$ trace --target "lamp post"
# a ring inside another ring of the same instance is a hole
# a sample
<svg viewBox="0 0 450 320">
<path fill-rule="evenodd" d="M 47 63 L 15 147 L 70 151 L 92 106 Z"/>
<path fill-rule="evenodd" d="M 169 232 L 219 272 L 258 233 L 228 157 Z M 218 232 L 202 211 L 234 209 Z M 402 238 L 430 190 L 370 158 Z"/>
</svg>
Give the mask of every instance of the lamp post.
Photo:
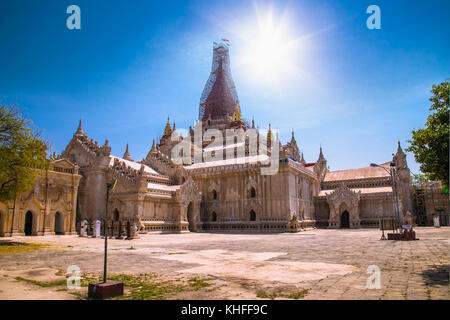
<svg viewBox="0 0 450 320">
<path fill-rule="evenodd" d="M 117 179 L 113 178 L 110 183 L 107 183 L 106 198 L 106 209 L 105 220 L 104 235 L 105 239 L 104 246 L 104 266 L 103 283 L 106 283 L 107 271 L 107 232 L 108 226 L 107 228 L 108 215 L 108 211 L 109 193 L 110 189 L 113 191 L 117 183 Z"/>
<path fill-rule="evenodd" d="M 384 167 L 377 164 L 373 163 L 370 164 L 371 167 L 379 167 L 383 169 L 390 174 L 391 179 L 392 183 L 393 191 L 394 211 L 395 210 L 397 214 L 397 229 L 401 228 L 400 227 L 400 220 L 399 207 L 398 198 L 397 185 L 395 177 L 396 171 L 396 163 L 391 161 L 390 166 L 390 170 L 388 170 Z"/>
<path fill-rule="evenodd" d="M 104 234 L 105 238 L 104 249 L 104 268 L 103 281 L 96 283 L 89 283 L 88 294 L 89 297 L 98 299 L 102 299 L 116 296 L 123 295 L 124 286 L 123 282 L 119 282 L 115 281 L 107 280 L 107 229 L 108 211 L 109 191 L 114 189 L 117 183 L 117 179 L 113 178 L 110 182 L 106 184 L 106 208 L 105 221 Z"/>
</svg>

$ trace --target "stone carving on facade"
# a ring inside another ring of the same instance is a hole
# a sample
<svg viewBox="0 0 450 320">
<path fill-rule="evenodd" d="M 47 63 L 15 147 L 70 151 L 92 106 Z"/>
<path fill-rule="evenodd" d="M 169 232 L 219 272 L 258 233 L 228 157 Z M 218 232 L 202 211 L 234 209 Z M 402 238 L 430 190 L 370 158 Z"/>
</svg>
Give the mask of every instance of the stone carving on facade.
<svg viewBox="0 0 450 320">
<path fill-rule="evenodd" d="M 343 210 L 340 210 L 343 203 L 348 210 L 350 222 L 350 227 L 359 227 L 359 203 L 361 195 L 361 191 L 357 192 L 353 191 L 349 188 L 343 183 L 331 193 L 326 196 L 327 201 L 330 209 L 329 227 L 340 227 L 341 223 L 340 219 L 343 212 Z"/>
<path fill-rule="evenodd" d="M 200 202 L 202 198 L 202 193 L 197 184 L 193 181 L 192 177 L 188 177 L 184 184 L 181 185 L 180 189 L 176 191 L 176 196 L 179 201 L 183 203 L 187 206 L 191 201 L 196 202 Z"/>
<path fill-rule="evenodd" d="M 244 209 L 246 214 L 252 210 L 254 210 L 257 215 L 257 217 L 260 216 L 260 215 L 262 211 L 262 205 L 260 201 L 253 198 L 246 200 L 245 202 Z"/>
<path fill-rule="evenodd" d="M 189 176 L 187 180 L 181 186 L 176 192 L 176 198 L 181 207 L 180 214 L 180 220 L 189 222 L 190 229 L 195 231 L 197 227 L 197 223 L 200 222 L 200 203 L 202 199 L 202 193 L 200 189 L 197 184 L 193 181 L 192 177 Z M 188 211 L 191 210 L 191 212 Z"/>
<path fill-rule="evenodd" d="M 113 164 L 110 168 L 112 175 L 117 178 L 120 179 L 121 184 L 125 183 L 131 186 L 134 186 L 138 184 L 140 179 L 143 175 L 143 167 L 141 167 L 141 170 L 137 170 L 129 166 L 125 163 L 121 161 L 117 158 L 115 158 Z"/>
<path fill-rule="evenodd" d="M 220 184 L 215 181 L 214 181 L 209 185 L 208 189 L 208 193 L 210 196 L 210 200 L 215 200 L 218 198 L 214 199 L 213 193 L 216 192 L 216 196 L 218 197 L 219 192 L 220 194 L 221 188 Z"/>
<path fill-rule="evenodd" d="M 292 218 L 287 225 L 286 231 L 289 232 L 299 232 L 301 229 L 301 225 L 296 215 L 293 215 Z"/>
<path fill-rule="evenodd" d="M 212 217 L 213 212 L 217 213 L 216 214 L 217 220 L 221 214 L 220 209 L 221 211 L 221 206 L 217 202 L 213 202 L 208 204 L 206 210 L 208 215 L 207 216 L 208 218 Z"/>
<path fill-rule="evenodd" d="M 253 176 L 251 176 L 248 180 L 247 184 L 246 185 L 247 198 L 249 198 L 251 197 L 251 193 L 252 187 L 255 191 L 255 197 L 258 197 L 259 193 L 259 188 L 258 184 Z"/>
<path fill-rule="evenodd" d="M 113 198 L 109 200 L 109 211 L 108 213 L 109 219 L 114 219 L 113 213 L 114 213 L 116 209 L 119 213 L 119 217 L 122 218 L 123 218 L 123 213 L 127 211 L 126 210 L 127 207 L 125 202 L 117 198 Z"/>
</svg>

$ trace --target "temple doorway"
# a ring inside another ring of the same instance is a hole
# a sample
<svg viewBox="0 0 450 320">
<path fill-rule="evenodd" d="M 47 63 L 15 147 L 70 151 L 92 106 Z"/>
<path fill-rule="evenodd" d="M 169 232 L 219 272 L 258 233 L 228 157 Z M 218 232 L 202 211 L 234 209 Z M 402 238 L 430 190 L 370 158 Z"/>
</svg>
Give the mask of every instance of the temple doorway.
<svg viewBox="0 0 450 320">
<path fill-rule="evenodd" d="M 349 220 L 349 213 L 348 211 L 344 211 L 341 215 L 341 220 L 340 227 L 343 228 L 348 228 L 350 227 Z"/>
<path fill-rule="evenodd" d="M 114 216 L 113 218 L 115 222 L 116 220 L 116 222 L 120 220 L 120 215 L 118 210 L 116 208 L 114 211 Z"/>
<path fill-rule="evenodd" d="M 60 235 L 64 234 L 64 218 L 62 214 L 58 212 L 56 212 L 55 215 L 55 220 L 54 231 L 56 235 Z"/>
<path fill-rule="evenodd" d="M 31 211 L 27 211 L 25 216 L 25 220 L 24 231 L 25 235 L 28 236 L 32 235 L 33 217 L 33 215 Z"/>
<path fill-rule="evenodd" d="M 189 224 L 188 226 L 190 232 L 195 231 L 194 221 L 193 212 L 193 204 L 194 203 L 190 202 L 187 208 L 187 219 Z"/>
<path fill-rule="evenodd" d="M 250 221 L 256 221 L 256 214 L 254 210 L 251 210 L 250 213 Z"/>
</svg>

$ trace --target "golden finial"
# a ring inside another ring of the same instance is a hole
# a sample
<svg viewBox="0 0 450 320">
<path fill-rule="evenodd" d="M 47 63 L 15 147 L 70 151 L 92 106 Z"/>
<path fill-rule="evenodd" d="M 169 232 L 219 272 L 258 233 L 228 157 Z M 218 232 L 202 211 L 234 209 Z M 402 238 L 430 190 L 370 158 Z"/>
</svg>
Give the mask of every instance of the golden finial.
<svg viewBox="0 0 450 320">
<path fill-rule="evenodd" d="M 170 136 L 172 132 L 172 130 L 170 126 L 170 119 L 169 116 L 164 130 L 164 136 Z"/>
<path fill-rule="evenodd" d="M 271 141 L 272 140 L 272 136 L 271 125 L 269 122 L 269 129 L 267 135 L 267 141 Z"/>
<path fill-rule="evenodd" d="M 233 117 L 233 121 L 241 121 L 242 119 L 240 109 L 238 105 L 238 103 L 237 103 L 235 108 L 234 110 Z"/>
</svg>

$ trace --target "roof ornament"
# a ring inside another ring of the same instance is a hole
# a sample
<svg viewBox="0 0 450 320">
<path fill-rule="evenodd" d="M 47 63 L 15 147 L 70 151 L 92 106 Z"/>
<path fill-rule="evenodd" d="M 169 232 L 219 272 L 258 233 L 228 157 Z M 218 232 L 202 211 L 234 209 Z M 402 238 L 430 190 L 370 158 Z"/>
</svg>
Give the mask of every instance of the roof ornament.
<svg viewBox="0 0 450 320">
<path fill-rule="evenodd" d="M 80 117 L 79 124 L 77 130 L 75 134 L 78 135 L 83 135 L 84 133 L 82 127 L 82 121 Z"/>
<path fill-rule="evenodd" d="M 326 159 L 324 158 L 321 145 L 320 146 L 320 151 L 318 161 L 322 161 Z"/>
<path fill-rule="evenodd" d="M 240 109 L 238 103 L 236 103 L 236 106 L 233 113 L 233 122 L 236 121 L 242 121 L 242 119 Z"/>
<path fill-rule="evenodd" d="M 131 157 L 129 150 L 129 146 L 127 142 L 126 146 L 126 150 L 123 156 L 123 159 L 131 161 L 134 161 Z"/>
<path fill-rule="evenodd" d="M 269 129 L 267 135 L 267 145 L 269 146 L 271 145 L 272 137 L 271 125 L 269 122 Z"/>
<path fill-rule="evenodd" d="M 168 119 L 165 127 L 163 136 L 170 136 L 172 132 L 170 125 L 170 118 L 168 115 Z"/>
</svg>

